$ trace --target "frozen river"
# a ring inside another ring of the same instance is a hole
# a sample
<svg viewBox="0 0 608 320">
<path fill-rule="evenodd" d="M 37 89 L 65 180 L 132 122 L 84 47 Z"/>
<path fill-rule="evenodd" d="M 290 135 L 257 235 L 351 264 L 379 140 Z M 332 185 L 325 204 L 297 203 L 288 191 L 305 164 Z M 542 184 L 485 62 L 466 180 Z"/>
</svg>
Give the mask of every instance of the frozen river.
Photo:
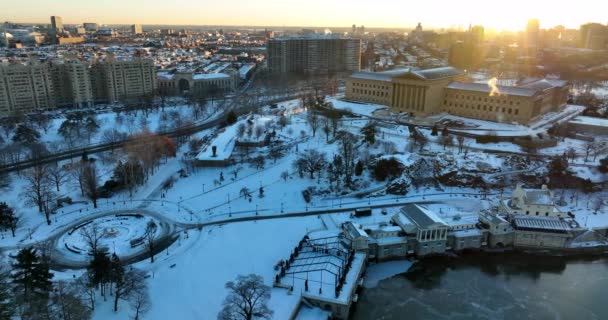
<svg viewBox="0 0 608 320">
<path fill-rule="evenodd" d="M 379 282 L 375 287 L 363 289 L 352 316 L 352 320 L 367 319 L 529 319 L 608 319 L 608 259 L 586 259 L 567 260 L 562 257 L 534 257 L 511 253 L 496 255 L 469 255 L 459 258 L 438 257 L 415 263 L 407 272 Z"/>
</svg>

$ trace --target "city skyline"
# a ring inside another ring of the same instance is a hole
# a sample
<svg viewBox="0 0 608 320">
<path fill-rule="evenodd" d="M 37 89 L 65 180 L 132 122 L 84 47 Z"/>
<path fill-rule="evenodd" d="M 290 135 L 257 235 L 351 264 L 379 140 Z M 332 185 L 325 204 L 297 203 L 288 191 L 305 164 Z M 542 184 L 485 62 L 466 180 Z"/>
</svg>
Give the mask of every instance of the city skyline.
<svg viewBox="0 0 608 320">
<path fill-rule="evenodd" d="M 444 0 L 440 0 L 430 3 L 407 4 L 400 1 L 388 0 L 376 6 L 376 10 L 371 10 L 364 1 L 347 1 L 339 0 L 330 2 L 318 0 L 308 1 L 306 6 L 299 6 L 278 0 L 267 0 L 253 4 L 244 0 L 235 0 L 230 2 L 194 1 L 190 0 L 182 1 L 179 5 L 167 6 L 166 2 L 158 0 L 121 2 L 117 0 L 109 0 L 102 3 L 95 1 L 69 1 L 51 2 L 40 0 L 28 0 L 4 5 L 0 20 L 21 23 L 49 23 L 52 15 L 63 17 L 65 24 L 81 24 L 85 22 L 96 22 L 103 24 L 188 25 L 265 26 L 274 26 L 347 27 L 353 24 L 364 25 L 369 28 L 411 28 L 421 21 L 425 27 L 438 28 L 465 27 L 471 24 L 497 30 L 523 30 L 528 19 L 535 18 L 540 20 L 542 28 L 550 28 L 557 25 L 563 25 L 569 28 L 576 28 L 587 22 L 607 23 L 604 13 L 608 5 L 589 0 L 578 1 L 575 6 L 565 1 L 533 1 L 515 0 L 506 5 L 496 6 L 487 1 L 475 0 L 467 1 L 465 5 Z M 591 5 L 598 10 L 587 10 Z M 525 7 L 525 14 L 520 13 Z M 123 10 L 115 10 L 119 6 Z"/>
</svg>

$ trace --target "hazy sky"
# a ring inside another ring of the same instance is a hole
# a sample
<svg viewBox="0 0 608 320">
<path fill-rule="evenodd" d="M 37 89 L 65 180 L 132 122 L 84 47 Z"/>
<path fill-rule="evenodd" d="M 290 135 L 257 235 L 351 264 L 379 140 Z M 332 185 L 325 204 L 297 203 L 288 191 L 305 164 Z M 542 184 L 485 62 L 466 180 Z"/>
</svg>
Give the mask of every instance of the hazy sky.
<svg viewBox="0 0 608 320">
<path fill-rule="evenodd" d="M 212 25 L 334 26 L 347 27 L 354 24 L 370 27 L 411 27 L 421 21 L 425 26 L 446 27 L 459 25 L 482 24 L 489 28 L 504 29 L 523 29 L 527 20 L 533 17 L 541 19 L 541 27 L 550 27 L 560 24 L 576 28 L 582 23 L 590 21 L 608 23 L 608 0 L 503 0 L 493 1 L 471 0 L 378 0 L 301 0 L 297 1 L 287 0 L 2 0 L 0 7 L 0 21 L 25 22 L 48 22 L 51 15 L 62 16 L 65 24 L 80 24 L 84 22 L 95 22 L 103 24 L 177 24 Z"/>
</svg>

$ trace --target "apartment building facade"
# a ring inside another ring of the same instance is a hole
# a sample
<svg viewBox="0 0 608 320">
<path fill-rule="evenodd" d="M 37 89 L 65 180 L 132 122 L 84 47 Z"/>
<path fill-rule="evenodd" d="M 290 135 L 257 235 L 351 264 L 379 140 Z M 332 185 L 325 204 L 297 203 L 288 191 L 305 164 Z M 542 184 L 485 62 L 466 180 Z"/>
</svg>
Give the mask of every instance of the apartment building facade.
<svg viewBox="0 0 608 320">
<path fill-rule="evenodd" d="M 157 89 L 156 73 L 153 61 L 140 59 L 127 61 L 116 61 L 110 59 L 106 61 L 93 64 L 91 68 L 91 81 L 93 88 L 93 94 L 96 103 L 108 103 L 125 102 L 132 103 L 140 100 L 145 96 L 155 94 Z"/>
<path fill-rule="evenodd" d="M 90 75 L 87 65 L 77 60 L 70 60 L 52 64 L 51 71 L 56 99 L 57 107 L 72 108 L 83 108 L 93 106 L 94 102 L 93 94 Z"/>
<path fill-rule="evenodd" d="M 56 103 L 51 71 L 49 64 L 32 63 L 28 65 L 15 64 L 0 66 L 0 116 L 7 116 L 19 113 L 31 113 L 31 112 L 48 110 L 56 108 Z"/>
<path fill-rule="evenodd" d="M 360 68 L 361 40 L 353 38 L 339 38 L 334 36 L 316 35 L 307 35 L 309 36 L 288 37 L 269 39 L 267 44 L 268 58 L 268 65 L 271 72 L 277 74 L 295 73 L 306 74 L 324 74 L 338 72 L 358 72 Z"/>
</svg>

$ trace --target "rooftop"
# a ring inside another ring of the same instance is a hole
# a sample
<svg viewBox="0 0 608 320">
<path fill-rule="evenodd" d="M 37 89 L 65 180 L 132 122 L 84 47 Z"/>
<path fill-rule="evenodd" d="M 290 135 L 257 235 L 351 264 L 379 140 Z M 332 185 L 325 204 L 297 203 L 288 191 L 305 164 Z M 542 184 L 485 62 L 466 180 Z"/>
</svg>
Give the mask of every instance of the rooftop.
<svg viewBox="0 0 608 320">
<path fill-rule="evenodd" d="M 466 74 L 462 71 L 453 67 L 441 67 L 443 68 L 438 68 L 415 71 L 411 73 L 425 80 L 435 80 L 452 77 L 461 76 Z"/>
<path fill-rule="evenodd" d="M 415 224 L 418 228 L 425 229 L 432 227 L 435 225 L 443 226 L 447 226 L 444 220 L 443 220 L 438 216 L 434 213 L 423 207 L 416 204 L 407 204 L 401 208 L 401 212 L 406 216 L 407 216 L 409 220 Z"/>
<path fill-rule="evenodd" d="M 554 217 L 542 217 L 519 215 L 514 215 L 513 220 L 514 226 L 519 229 L 529 229 L 536 230 L 553 231 L 564 232 L 572 230 L 578 228 L 577 222 L 564 220 Z"/>
<path fill-rule="evenodd" d="M 226 79 L 230 78 L 230 75 L 223 73 L 211 73 L 207 74 L 197 74 L 193 76 L 193 80 L 200 80 L 219 79 Z"/>
<path fill-rule="evenodd" d="M 453 81 L 446 87 L 447 89 L 462 90 L 480 92 L 490 94 L 493 90 L 487 84 L 473 83 L 466 83 Z M 537 90 L 533 89 L 519 87 L 509 86 L 497 86 L 500 95 L 520 96 L 527 97 L 531 97 L 537 94 Z"/>
<path fill-rule="evenodd" d="M 565 80 L 551 79 L 526 78 L 518 83 L 518 87 L 523 88 L 527 88 L 537 90 L 544 90 L 553 88 L 566 86 L 569 83 Z"/>
</svg>

